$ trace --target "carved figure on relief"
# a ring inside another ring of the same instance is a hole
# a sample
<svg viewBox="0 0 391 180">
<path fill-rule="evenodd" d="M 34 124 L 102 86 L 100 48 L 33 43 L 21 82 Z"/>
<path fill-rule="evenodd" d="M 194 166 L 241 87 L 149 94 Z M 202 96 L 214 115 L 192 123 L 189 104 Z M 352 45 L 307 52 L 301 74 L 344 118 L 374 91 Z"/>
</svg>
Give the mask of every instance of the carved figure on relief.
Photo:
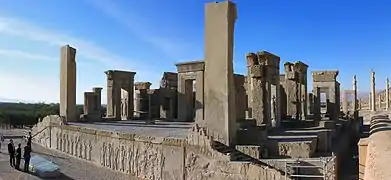
<svg viewBox="0 0 391 180">
<path fill-rule="evenodd" d="M 74 152 L 74 139 L 75 138 L 71 137 L 71 147 L 70 150 L 71 148 L 70 153 L 72 156 Z"/>
<path fill-rule="evenodd" d="M 119 170 L 120 169 L 119 166 L 120 162 L 119 164 L 120 158 L 119 160 L 120 151 L 119 153 L 120 150 L 117 146 L 115 149 L 115 153 L 114 166 L 114 170 Z"/>
<path fill-rule="evenodd" d="M 128 156 L 127 160 L 128 164 L 127 172 L 128 174 L 132 174 L 133 170 L 133 162 L 134 164 L 133 157 L 133 152 L 130 146 L 128 149 Z"/>
<path fill-rule="evenodd" d="M 92 155 L 92 145 L 91 141 L 89 141 L 88 146 L 89 147 L 88 160 L 91 160 L 92 159 L 91 155 L 92 157 L 91 153 Z"/>
<path fill-rule="evenodd" d="M 59 138 L 60 140 L 59 134 L 60 133 L 56 132 L 56 149 L 59 150 L 59 140 L 60 142 Z"/>
<path fill-rule="evenodd" d="M 120 157 L 121 164 L 120 167 L 120 171 L 124 172 L 125 170 L 126 155 L 125 148 L 124 146 L 121 146 Z"/>
<path fill-rule="evenodd" d="M 83 144 L 81 139 L 79 142 L 79 158 L 82 158 L 83 156 Z"/>
<path fill-rule="evenodd" d="M 83 148 L 84 154 L 83 152 L 84 156 L 83 154 L 83 159 L 86 159 L 87 157 L 87 150 L 88 146 L 87 148 L 87 143 L 85 140 L 83 143 L 84 150 Z"/>
<path fill-rule="evenodd" d="M 272 112 L 271 113 L 271 121 L 273 124 L 274 127 L 276 125 L 276 121 L 277 117 L 276 114 L 277 116 L 276 111 L 277 113 L 276 108 L 277 110 L 276 105 L 276 97 L 273 95 L 271 102 L 271 108 Z"/>
<path fill-rule="evenodd" d="M 106 166 L 105 160 L 106 158 L 106 144 L 107 143 L 103 142 L 102 148 L 100 152 L 101 153 L 100 156 L 100 161 L 102 166 Z"/>
<path fill-rule="evenodd" d="M 62 139 L 62 149 L 60 150 L 64 152 L 65 151 L 66 143 L 66 136 L 67 135 L 63 134 Z"/>
<path fill-rule="evenodd" d="M 108 149 L 108 154 L 107 152 L 108 160 L 107 158 L 108 162 L 107 163 L 109 168 L 113 167 L 112 166 L 111 162 L 113 151 L 112 146 L 109 142 Z"/>
<path fill-rule="evenodd" d="M 77 157 L 79 157 L 79 149 L 80 137 L 76 137 L 75 145 L 76 143 L 75 147 L 75 151 L 74 155 Z"/>
<path fill-rule="evenodd" d="M 66 147 L 65 152 L 68 153 L 69 153 L 69 148 L 70 146 L 69 137 L 67 133 L 66 138 Z"/>
</svg>

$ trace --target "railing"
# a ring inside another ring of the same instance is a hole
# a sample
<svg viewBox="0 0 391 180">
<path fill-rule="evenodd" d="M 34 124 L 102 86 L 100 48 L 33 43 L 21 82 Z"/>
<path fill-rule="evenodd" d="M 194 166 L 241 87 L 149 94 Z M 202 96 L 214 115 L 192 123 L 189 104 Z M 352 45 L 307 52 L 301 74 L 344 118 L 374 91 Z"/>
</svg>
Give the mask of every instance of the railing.
<svg viewBox="0 0 391 180">
<path fill-rule="evenodd" d="M 315 179 L 324 179 L 322 180 L 331 179 L 335 179 L 335 173 L 334 164 L 335 156 L 333 155 L 332 157 L 326 158 L 322 157 L 318 159 L 301 159 L 285 160 L 284 164 L 285 174 L 285 179 L 288 179 L 288 177 L 291 179 L 304 179 L 308 178 Z"/>
</svg>

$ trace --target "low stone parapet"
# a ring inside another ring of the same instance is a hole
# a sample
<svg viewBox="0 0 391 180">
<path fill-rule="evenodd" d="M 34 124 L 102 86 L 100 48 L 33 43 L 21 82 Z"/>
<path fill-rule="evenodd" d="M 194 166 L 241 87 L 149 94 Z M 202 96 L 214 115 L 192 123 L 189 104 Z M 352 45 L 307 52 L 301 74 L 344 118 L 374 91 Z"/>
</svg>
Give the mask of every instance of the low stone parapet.
<svg viewBox="0 0 391 180">
<path fill-rule="evenodd" d="M 281 157 L 302 158 L 308 158 L 312 157 L 315 153 L 317 145 L 317 137 L 316 135 L 314 136 L 310 136 L 301 138 L 293 137 L 288 137 L 288 136 L 276 138 L 269 138 L 267 145 L 267 147 L 269 151 L 269 155 L 277 157 Z"/>
<path fill-rule="evenodd" d="M 380 115 L 371 117 L 370 128 L 370 134 L 368 139 L 362 139 L 359 143 L 359 156 L 360 166 L 365 166 L 360 169 L 364 168 L 364 176 L 360 176 L 365 178 L 363 180 L 386 180 L 390 179 L 391 175 L 391 171 L 389 169 L 389 165 L 391 161 L 391 121 L 387 115 Z"/>
<path fill-rule="evenodd" d="M 269 166 L 258 164 L 252 162 L 230 161 L 230 155 L 221 153 L 211 148 L 211 138 L 207 136 L 205 128 L 199 127 L 194 127 L 187 138 L 171 138 L 140 135 L 123 132 L 107 131 L 87 128 L 79 126 L 48 123 L 46 127 L 39 126 L 45 130 L 39 133 L 34 141 L 48 148 L 57 150 L 92 163 L 137 177 L 141 179 L 162 180 L 190 180 L 203 179 L 207 180 L 222 179 L 233 180 L 237 179 L 260 180 L 278 180 L 284 177 L 282 172 Z"/>
</svg>

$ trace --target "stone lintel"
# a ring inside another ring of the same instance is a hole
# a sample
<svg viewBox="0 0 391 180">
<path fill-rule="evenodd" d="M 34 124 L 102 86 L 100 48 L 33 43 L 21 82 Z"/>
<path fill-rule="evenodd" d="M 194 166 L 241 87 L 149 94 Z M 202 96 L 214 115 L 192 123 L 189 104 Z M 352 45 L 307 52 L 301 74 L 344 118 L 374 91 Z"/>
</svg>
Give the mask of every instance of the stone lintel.
<svg viewBox="0 0 391 180">
<path fill-rule="evenodd" d="M 113 70 L 109 70 L 105 71 L 105 73 L 106 74 L 108 79 L 111 80 L 115 78 L 122 78 L 135 77 L 133 76 L 137 73 L 135 72 L 129 71 Z"/>
<path fill-rule="evenodd" d="M 175 64 L 177 68 L 178 73 L 193 72 L 200 71 L 204 71 L 205 69 L 205 65 L 204 61 L 190 61 L 188 62 L 184 62 Z"/>
<path fill-rule="evenodd" d="M 277 67 L 279 68 L 280 61 L 280 57 L 276 55 L 266 51 L 261 51 L 257 52 L 258 59 L 260 63 L 265 65 L 273 67 Z"/>
<path fill-rule="evenodd" d="M 332 82 L 336 81 L 336 79 L 339 73 L 339 71 L 335 70 L 337 71 L 329 71 L 325 70 L 327 71 L 312 71 L 311 74 L 312 72 L 312 77 L 314 82 Z"/>
<path fill-rule="evenodd" d="M 295 70 L 298 72 L 306 72 L 308 68 L 308 65 L 300 61 L 296 61 L 294 64 Z"/>
<path fill-rule="evenodd" d="M 101 93 L 101 90 L 104 88 L 98 87 L 94 87 L 93 86 L 92 91 L 96 93 Z"/>
<path fill-rule="evenodd" d="M 135 89 L 135 90 L 150 89 L 150 86 L 153 84 L 149 82 L 136 82 L 134 83 Z"/>
</svg>

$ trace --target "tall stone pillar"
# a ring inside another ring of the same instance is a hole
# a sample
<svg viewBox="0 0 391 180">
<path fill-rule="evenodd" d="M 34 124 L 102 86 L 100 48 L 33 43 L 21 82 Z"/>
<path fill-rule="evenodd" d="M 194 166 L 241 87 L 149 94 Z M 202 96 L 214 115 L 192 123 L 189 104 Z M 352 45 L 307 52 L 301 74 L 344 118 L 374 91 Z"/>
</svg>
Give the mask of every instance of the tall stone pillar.
<svg viewBox="0 0 391 180">
<path fill-rule="evenodd" d="M 106 71 L 107 79 L 107 110 L 106 114 L 107 118 L 111 118 L 115 120 L 119 120 L 121 117 L 121 91 L 120 82 L 118 82 L 114 79 L 116 78 L 115 75 L 114 71 Z"/>
<path fill-rule="evenodd" d="M 280 66 L 280 57 L 269 52 L 265 51 L 260 51 L 262 52 L 257 52 L 258 61 L 260 66 L 264 66 L 264 74 L 263 74 L 265 81 L 265 91 L 264 97 L 266 101 L 264 104 L 266 112 L 264 117 L 269 120 L 266 124 L 268 127 L 272 127 L 276 128 L 279 127 L 281 119 L 280 100 L 281 100 L 280 95 L 281 97 L 280 90 L 280 76 L 279 72 Z"/>
<path fill-rule="evenodd" d="M 285 77 L 285 90 L 287 98 L 286 97 L 287 102 L 286 107 L 286 115 L 290 118 L 298 118 L 300 107 L 298 101 L 299 103 L 300 92 L 299 94 L 300 85 L 298 85 L 297 81 L 298 77 L 298 73 L 297 73 L 293 63 L 287 62 L 284 63 Z"/>
<path fill-rule="evenodd" d="M 308 105 L 308 114 L 313 114 L 314 112 L 313 113 L 314 107 L 314 97 L 313 93 L 308 93 L 307 101 Z"/>
<path fill-rule="evenodd" d="M 266 99 L 265 82 L 266 80 L 264 74 L 264 65 L 260 65 L 257 55 L 254 53 L 248 53 L 246 57 L 247 58 L 248 76 L 248 90 L 247 90 L 249 98 L 248 97 L 249 105 L 249 118 L 255 119 L 257 126 L 262 126 L 267 125 L 267 118 L 265 114 L 266 110 L 267 110 L 266 105 L 267 104 Z"/>
<path fill-rule="evenodd" d="M 143 120 L 148 119 L 149 115 L 149 109 L 151 109 L 151 107 L 149 107 L 149 99 L 148 90 L 149 90 L 151 85 L 153 85 L 149 82 L 137 82 L 133 85 L 135 86 L 134 108 L 135 116 Z"/>
<path fill-rule="evenodd" d="M 320 95 L 321 97 L 320 88 L 318 87 L 313 87 L 313 91 L 314 105 L 313 112 L 315 121 L 316 120 L 321 120 L 321 99 Z"/>
<path fill-rule="evenodd" d="M 372 69 L 371 74 L 371 111 L 376 111 L 376 93 L 375 89 L 376 91 L 375 86 L 375 73 Z"/>
<path fill-rule="evenodd" d="M 204 47 L 205 73 L 205 118 L 209 135 L 213 136 L 214 139 L 228 146 L 232 146 L 235 145 L 236 137 L 236 112 L 235 101 L 236 103 L 233 67 L 233 55 L 234 33 L 234 25 L 237 17 L 236 5 L 228 0 L 223 2 L 217 2 L 207 3 L 205 9 L 205 32 L 204 39 L 205 43 Z"/>
<path fill-rule="evenodd" d="M 386 91 L 385 94 L 386 92 L 385 98 L 386 104 L 386 108 L 387 112 L 390 108 L 390 104 L 389 91 L 389 80 L 387 77 L 386 82 Z"/>
<path fill-rule="evenodd" d="M 298 84 L 299 84 L 299 96 L 301 97 L 298 97 L 300 102 L 300 113 L 301 117 L 300 118 L 301 120 L 305 120 L 308 114 L 307 109 L 307 75 L 308 65 L 307 65 L 304 63 L 299 61 L 295 63 L 295 66 L 299 74 Z"/>
<path fill-rule="evenodd" d="M 60 116 L 65 117 L 66 121 L 74 121 L 77 119 L 76 102 L 76 63 L 75 59 L 76 53 L 76 49 L 75 49 L 68 45 L 61 47 L 60 68 Z"/>
<path fill-rule="evenodd" d="M 358 118 L 359 108 L 359 104 L 357 94 L 357 79 L 355 74 L 353 77 L 353 91 L 354 95 L 353 106 L 354 119 L 357 120 Z"/>
<path fill-rule="evenodd" d="M 371 101 L 372 97 L 372 93 L 370 91 L 368 99 L 368 109 L 371 110 L 372 110 L 372 99 Z"/>
<path fill-rule="evenodd" d="M 96 98 L 96 105 L 98 110 L 101 111 L 102 106 L 101 105 L 101 92 L 103 88 L 99 87 L 94 87 L 93 90 L 94 93 Z"/>
</svg>

